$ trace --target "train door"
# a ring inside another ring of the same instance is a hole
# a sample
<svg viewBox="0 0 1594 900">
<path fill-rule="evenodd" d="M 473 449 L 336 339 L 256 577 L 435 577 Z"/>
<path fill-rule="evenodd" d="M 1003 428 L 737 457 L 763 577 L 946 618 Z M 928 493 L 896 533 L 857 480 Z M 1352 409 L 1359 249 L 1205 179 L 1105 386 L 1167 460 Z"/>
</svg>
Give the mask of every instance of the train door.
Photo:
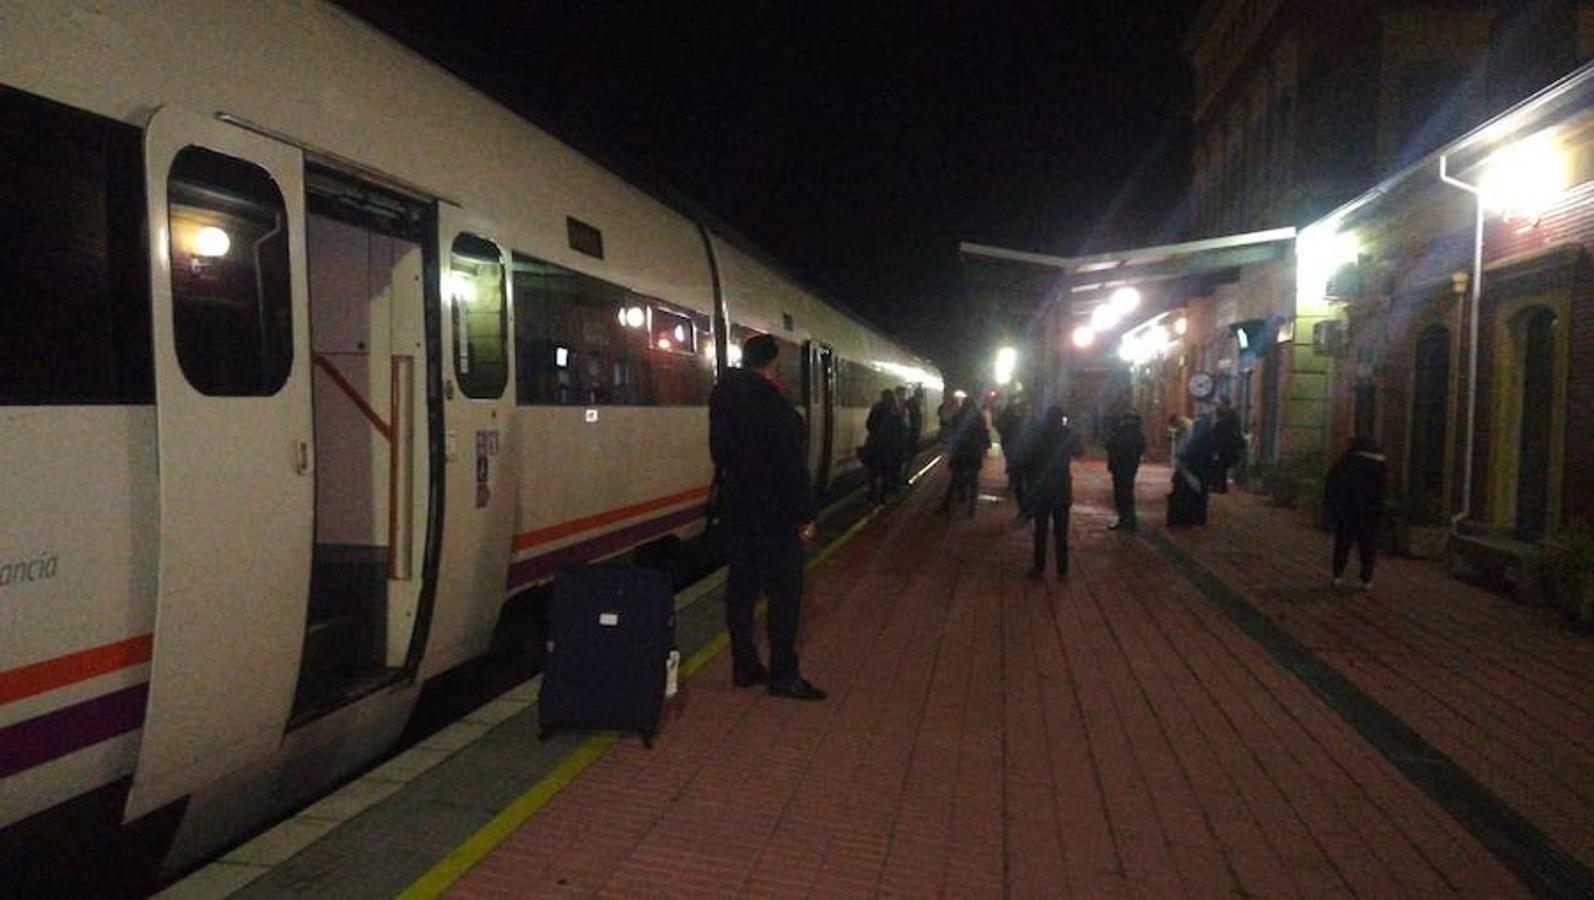
<svg viewBox="0 0 1594 900">
<path fill-rule="evenodd" d="M 819 459 L 815 484 L 816 492 L 823 493 L 828 490 L 834 456 L 836 370 L 834 350 L 827 345 L 816 345 L 818 386 L 820 433 Z"/>
<path fill-rule="evenodd" d="M 429 488 L 424 249 L 430 238 L 430 205 L 312 165 L 306 172 L 308 272 L 316 467 L 314 547 L 303 655 L 293 707 L 294 724 L 361 697 L 398 678 L 407 659 L 420 605 Z"/>
<path fill-rule="evenodd" d="M 510 417 L 515 405 L 511 384 L 511 306 L 507 276 L 509 259 L 491 225 L 452 205 L 438 204 L 438 234 L 441 275 L 444 432 L 444 505 L 437 591 L 421 673 L 426 678 L 486 649 L 505 593 L 516 495 L 512 458 Z"/>
<path fill-rule="evenodd" d="M 160 495 L 157 607 L 146 713 L 126 816 L 133 819 L 276 750 L 291 709 L 304 627 L 312 545 L 313 465 L 302 158 L 298 149 L 179 109 L 161 108 L 152 116 L 144 137 L 151 254 L 152 318 Z"/>
</svg>

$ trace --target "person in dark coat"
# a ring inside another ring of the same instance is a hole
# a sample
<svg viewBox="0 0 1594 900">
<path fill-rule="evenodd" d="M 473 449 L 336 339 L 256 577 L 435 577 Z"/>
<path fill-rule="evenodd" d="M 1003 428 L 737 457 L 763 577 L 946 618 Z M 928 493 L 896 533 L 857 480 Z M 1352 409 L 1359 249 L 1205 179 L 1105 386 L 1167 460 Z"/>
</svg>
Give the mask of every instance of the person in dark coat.
<svg viewBox="0 0 1594 900">
<path fill-rule="evenodd" d="M 1344 585 L 1343 574 L 1348 562 L 1351 545 L 1355 545 L 1359 555 L 1361 588 L 1370 589 L 1376 560 L 1378 528 L 1383 511 L 1386 468 L 1386 461 L 1371 439 L 1359 436 L 1353 439 L 1347 450 L 1329 472 L 1325 485 L 1324 509 L 1333 525 L 1335 536 L 1332 573 L 1335 586 Z"/>
<path fill-rule="evenodd" d="M 865 454 L 870 474 L 869 498 L 873 502 L 883 502 L 888 495 L 895 493 L 903 463 L 904 450 L 909 439 L 907 424 L 903 410 L 899 407 L 897 395 L 891 389 L 886 389 L 871 409 L 866 422 L 867 436 Z"/>
<path fill-rule="evenodd" d="M 1225 401 L 1216 411 L 1212 427 L 1213 453 L 1209 480 L 1211 490 L 1217 493 L 1227 493 L 1228 472 L 1244 458 L 1246 442 L 1237 411 Z"/>
<path fill-rule="evenodd" d="M 997 419 L 996 427 L 1000 440 L 1010 491 L 1021 509 L 1023 505 L 1023 473 L 1021 448 L 1023 431 L 1028 417 L 1027 402 L 1021 397 L 1016 397 L 1009 402 Z"/>
<path fill-rule="evenodd" d="M 1110 530 L 1136 531 L 1137 527 L 1134 488 L 1137 473 L 1146 448 L 1146 443 L 1139 415 L 1126 410 L 1118 419 L 1106 443 L 1108 467 L 1113 483 L 1114 502 L 1118 513 L 1118 521 L 1109 527 Z"/>
<path fill-rule="evenodd" d="M 1027 439 L 1024 462 L 1026 490 L 1026 511 L 1034 521 L 1033 565 L 1026 577 L 1038 580 L 1044 578 L 1048 526 L 1054 531 L 1056 571 L 1060 579 L 1068 574 L 1067 536 L 1072 498 L 1071 461 L 1083 453 L 1082 443 L 1068 426 L 1063 408 L 1051 406 L 1034 433 Z"/>
<path fill-rule="evenodd" d="M 974 515 L 977 497 L 978 475 L 991 442 L 984 412 L 971 403 L 964 402 L 950 422 L 947 442 L 951 475 L 946 495 L 937 512 L 947 513 L 955 500 L 960 507 L 965 505 L 970 518 Z"/>
<path fill-rule="evenodd" d="M 710 395 L 710 448 L 721 486 L 721 515 L 728 535 L 726 615 L 732 650 L 734 683 L 741 688 L 768 681 L 768 694 L 804 700 L 824 700 L 826 693 L 801 677 L 795 648 L 803 586 L 803 545 L 816 537 L 817 506 L 805 464 L 801 420 L 774 382 L 779 347 L 773 336 L 756 335 L 743 342 L 742 367 L 727 370 Z M 761 591 L 768 596 L 767 624 L 770 649 L 770 668 L 763 668 L 754 639 L 755 604 Z"/>
<path fill-rule="evenodd" d="M 1204 430 L 1192 429 L 1175 458 L 1171 492 L 1168 498 L 1167 513 L 1167 525 L 1171 527 L 1206 524 L 1208 497 L 1208 477 L 1214 454 L 1212 432 L 1209 428 Z"/>
<path fill-rule="evenodd" d="M 910 458 L 919 452 L 922 444 L 924 423 L 925 405 L 925 393 L 922 385 L 915 387 L 911 393 L 906 408 L 910 434 Z"/>
</svg>

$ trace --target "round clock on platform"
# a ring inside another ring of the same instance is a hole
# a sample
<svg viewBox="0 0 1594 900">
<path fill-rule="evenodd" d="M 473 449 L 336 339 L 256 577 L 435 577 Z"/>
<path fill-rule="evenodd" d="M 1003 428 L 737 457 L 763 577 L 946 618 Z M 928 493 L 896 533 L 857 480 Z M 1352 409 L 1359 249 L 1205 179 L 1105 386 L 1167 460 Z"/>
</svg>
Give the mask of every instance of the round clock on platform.
<svg viewBox="0 0 1594 900">
<path fill-rule="evenodd" d="M 1203 400 L 1211 396 L 1215 385 L 1212 376 L 1206 373 L 1197 373 L 1192 375 L 1188 383 L 1188 390 L 1191 396 L 1199 400 Z"/>
</svg>

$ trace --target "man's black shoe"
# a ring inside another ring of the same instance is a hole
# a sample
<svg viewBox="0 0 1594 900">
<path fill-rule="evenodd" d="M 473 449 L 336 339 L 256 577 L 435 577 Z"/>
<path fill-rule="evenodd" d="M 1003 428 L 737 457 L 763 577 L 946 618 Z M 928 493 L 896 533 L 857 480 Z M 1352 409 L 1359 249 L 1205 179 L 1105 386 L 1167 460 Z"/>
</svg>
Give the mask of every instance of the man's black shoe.
<svg viewBox="0 0 1594 900">
<path fill-rule="evenodd" d="M 750 672 L 738 672 L 733 674 L 733 683 L 735 687 L 742 688 L 766 683 L 770 677 L 767 668 L 761 667 Z"/>
<path fill-rule="evenodd" d="M 801 677 L 779 684 L 771 683 L 766 692 L 772 696 L 798 700 L 815 701 L 821 701 L 827 698 L 826 692 Z"/>
</svg>

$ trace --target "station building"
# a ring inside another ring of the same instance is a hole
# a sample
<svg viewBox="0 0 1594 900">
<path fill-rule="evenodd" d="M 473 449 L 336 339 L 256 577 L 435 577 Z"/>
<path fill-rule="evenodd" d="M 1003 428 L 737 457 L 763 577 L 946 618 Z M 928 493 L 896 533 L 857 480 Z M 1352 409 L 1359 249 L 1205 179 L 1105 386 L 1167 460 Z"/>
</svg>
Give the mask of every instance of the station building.
<svg viewBox="0 0 1594 900">
<path fill-rule="evenodd" d="M 1079 414 L 1097 418 L 1124 406 L 1140 411 L 1155 450 L 1167 451 L 1162 421 L 1234 405 L 1250 438 L 1249 483 L 1288 495 L 1291 480 L 1311 482 L 1357 433 L 1377 440 L 1389 455 L 1392 493 L 1409 514 L 1456 526 L 1450 549 L 1519 564 L 1532 542 L 1594 514 L 1594 64 L 1594 3 L 1352 3 L 1325 5 L 1236 0 L 1204 6 L 1186 46 L 1197 71 L 1195 172 L 1189 197 L 1195 237 L 1182 243 L 1069 258 L 967 244 L 962 247 L 972 300 L 1028 310 L 1035 383 Z"/>
</svg>

